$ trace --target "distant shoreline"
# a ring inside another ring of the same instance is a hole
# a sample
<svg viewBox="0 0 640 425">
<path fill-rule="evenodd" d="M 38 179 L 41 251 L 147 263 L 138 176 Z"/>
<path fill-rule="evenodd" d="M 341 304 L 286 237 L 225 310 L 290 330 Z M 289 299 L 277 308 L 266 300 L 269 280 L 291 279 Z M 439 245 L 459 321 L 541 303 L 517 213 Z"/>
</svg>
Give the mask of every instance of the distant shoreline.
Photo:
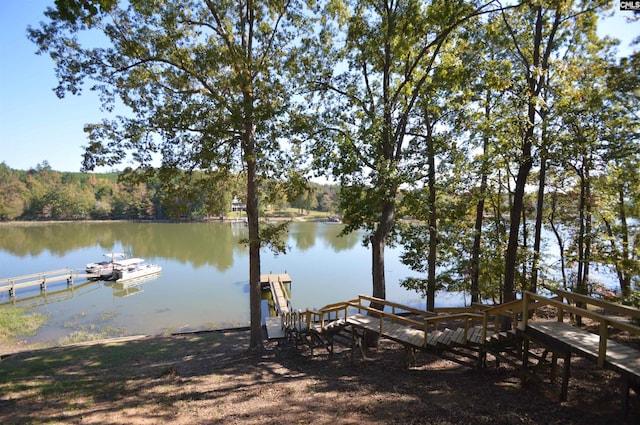
<svg viewBox="0 0 640 425">
<path fill-rule="evenodd" d="M 147 223 L 199 223 L 222 222 L 246 222 L 246 218 L 241 218 L 223 217 L 221 218 L 200 219 L 188 220 L 178 220 L 158 219 L 154 220 L 138 219 L 112 219 L 98 220 L 94 219 L 78 220 L 26 220 L 0 221 L 0 226 L 30 226 L 56 224 L 83 223 L 113 223 L 124 222 Z M 314 216 L 305 217 L 303 216 L 288 217 L 278 216 L 265 216 L 260 218 L 261 222 L 287 221 L 306 222 L 326 222 L 330 221 L 331 216 L 322 217 Z"/>
</svg>

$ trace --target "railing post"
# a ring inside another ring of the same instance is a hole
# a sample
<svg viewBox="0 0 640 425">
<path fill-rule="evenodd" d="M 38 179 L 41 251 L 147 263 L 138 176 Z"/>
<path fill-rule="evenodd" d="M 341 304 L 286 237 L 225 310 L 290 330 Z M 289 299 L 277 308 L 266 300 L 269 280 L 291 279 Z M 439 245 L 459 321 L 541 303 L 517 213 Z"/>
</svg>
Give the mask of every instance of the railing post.
<svg viewBox="0 0 640 425">
<path fill-rule="evenodd" d="M 429 323 L 427 318 L 425 318 L 424 321 L 424 336 L 423 347 L 426 348 L 428 344 L 428 331 Z"/>
<path fill-rule="evenodd" d="M 488 321 L 488 312 L 484 310 L 483 315 L 482 332 L 482 336 L 481 345 L 485 345 L 486 340 L 487 336 Z"/>
<path fill-rule="evenodd" d="M 469 317 L 465 317 L 464 321 L 464 325 L 463 340 L 466 345 L 467 339 L 468 323 L 470 318 Z"/>
<path fill-rule="evenodd" d="M 564 310 L 561 306 L 565 303 L 565 299 L 569 304 L 569 300 L 563 295 L 558 294 L 560 298 L 560 301 L 559 299 L 561 305 L 557 306 L 557 316 L 556 321 L 562 324 L 564 315 Z"/>
<path fill-rule="evenodd" d="M 598 364 L 598 368 L 603 368 L 606 357 L 607 348 L 608 328 L 608 321 L 604 320 L 600 322 L 600 331 L 599 329 L 600 337 L 599 343 Z"/>
<path fill-rule="evenodd" d="M 529 302 L 528 297 L 529 299 L 529 295 L 527 291 L 523 291 L 523 301 L 522 326 L 523 330 L 526 330 L 527 325 L 528 321 Z"/>
</svg>

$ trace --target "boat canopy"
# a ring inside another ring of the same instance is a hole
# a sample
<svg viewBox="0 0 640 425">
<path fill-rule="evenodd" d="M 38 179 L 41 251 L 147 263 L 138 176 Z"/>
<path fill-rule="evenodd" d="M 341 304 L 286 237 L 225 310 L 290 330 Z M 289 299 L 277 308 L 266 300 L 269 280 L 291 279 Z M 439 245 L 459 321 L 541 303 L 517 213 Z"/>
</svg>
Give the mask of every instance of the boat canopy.
<svg viewBox="0 0 640 425">
<path fill-rule="evenodd" d="M 119 266 L 126 267 L 139 264 L 145 261 L 141 258 L 130 258 L 128 259 L 121 260 L 119 261 L 115 261 L 114 264 Z"/>
</svg>

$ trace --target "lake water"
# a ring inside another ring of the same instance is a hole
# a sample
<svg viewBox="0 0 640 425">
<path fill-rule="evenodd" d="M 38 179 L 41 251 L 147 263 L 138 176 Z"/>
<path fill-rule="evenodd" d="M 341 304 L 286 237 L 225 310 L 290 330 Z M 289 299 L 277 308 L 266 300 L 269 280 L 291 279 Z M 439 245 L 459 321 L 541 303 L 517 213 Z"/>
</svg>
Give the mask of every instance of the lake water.
<svg viewBox="0 0 640 425">
<path fill-rule="evenodd" d="M 241 223 L 165 223 L 94 222 L 88 223 L 59 223 L 0 226 L 0 279 L 64 268 L 84 269 L 86 263 L 101 260 L 104 253 L 123 252 L 162 266 L 162 273 L 135 286 L 128 287 L 108 282 L 76 283 L 71 290 L 54 292 L 66 288 L 66 282 L 50 284 L 46 295 L 42 296 L 38 288 L 18 290 L 16 300 L 11 300 L 6 292 L 0 294 L 0 307 L 24 306 L 49 315 L 49 321 L 29 342 L 55 342 L 79 330 L 96 331 L 106 327 L 119 330 L 119 334 L 155 334 L 169 332 L 249 326 L 248 249 L 238 242 L 247 235 L 247 227 Z M 295 309 L 318 308 L 327 304 L 354 298 L 359 294 L 371 295 L 371 250 L 362 245 L 362 233 L 338 237 L 343 225 L 309 222 L 290 224 L 288 239 L 289 253 L 275 256 L 267 249 L 261 252 L 261 273 L 288 273 L 292 279 L 291 300 Z M 385 271 L 387 283 L 387 299 L 409 305 L 423 307 L 426 303 L 417 293 L 400 288 L 399 281 L 407 276 L 418 276 L 399 261 L 400 249 L 386 248 Z M 436 306 L 460 306 L 464 301 L 460 295 L 443 293 L 436 299 Z M 263 315 L 269 311 L 263 304 Z"/>
</svg>

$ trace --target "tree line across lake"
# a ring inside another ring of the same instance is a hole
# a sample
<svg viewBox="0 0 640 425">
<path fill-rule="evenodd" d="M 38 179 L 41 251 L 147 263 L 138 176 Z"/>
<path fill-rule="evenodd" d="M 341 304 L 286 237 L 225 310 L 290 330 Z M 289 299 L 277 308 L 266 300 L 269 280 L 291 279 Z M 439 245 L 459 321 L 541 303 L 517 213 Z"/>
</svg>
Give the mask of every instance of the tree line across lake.
<svg viewBox="0 0 640 425">
<path fill-rule="evenodd" d="M 85 220 L 89 219 L 192 220 L 243 216 L 242 212 L 232 212 L 232 204 L 235 199 L 241 206 L 244 201 L 240 176 L 232 176 L 219 182 L 220 187 L 211 189 L 210 193 L 216 193 L 216 197 L 199 196 L 196 186 L 190 194 L 185 191 L 168 193 L 156 178 L 142 182 L 124 178 L 121 172 L 97 173 L 63 172 L 53 170 L 46 160 L 34 168 L 23 170 L 10 169 L 4 162 L 0 163 L 0 221 L 25 220 Z M 315 211 L 328 215 L 337 213 L 337 186 L 310 183 L 290 200 L 284 192 L 277 192 L 273 185 L 264 185 L 263 193 L 270 202 L 262 207 L 265 213 L 293 208 L 303 215 Z"/>
</svg>

